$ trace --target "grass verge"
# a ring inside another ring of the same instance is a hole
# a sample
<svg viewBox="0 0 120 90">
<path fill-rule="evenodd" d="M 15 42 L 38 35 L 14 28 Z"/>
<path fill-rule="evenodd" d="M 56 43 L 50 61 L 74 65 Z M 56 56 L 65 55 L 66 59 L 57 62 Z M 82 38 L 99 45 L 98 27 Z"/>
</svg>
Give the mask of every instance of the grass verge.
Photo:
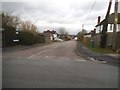
<svg viewBox="0 0 120 90">
<path fill-rule="evenodd" d="M 80 41 L 81 45 L 82 44 L 87 48 L 93 51 L 106 54 L 120 54 L 116 52 L 114 52 L 112 50 L 105 48 L 95 47 L 91 47 L 87 45 Z"/>
<path fill-rule="evenodd" d="M 113 51 L 106 48 L 95 47 L 93 48 L 88 47 L 90 50 L 102 53 L 109 54 L 119 54 L 117 52 L 113 52 Z"/>
</svg>

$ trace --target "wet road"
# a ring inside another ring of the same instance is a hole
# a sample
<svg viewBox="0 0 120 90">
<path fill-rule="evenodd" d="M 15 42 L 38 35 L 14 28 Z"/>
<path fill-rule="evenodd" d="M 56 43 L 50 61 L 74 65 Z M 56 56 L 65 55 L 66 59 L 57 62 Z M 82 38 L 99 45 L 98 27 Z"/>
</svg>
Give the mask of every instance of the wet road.
<svg viewBox="0 0 120 90">
<path fill-rule="evenodd" d="M 76 42 L 74 41 L 66 41 L 68 42 L 55 43 L 51 45 L 36 47 L 28 49 L 11 52 L 3 52 L 3 88 L 67 88 L 116 88 L 118 87 L 118 69 L 117 67 L 106 64 L 101 63 L 101 62 L 85 60 L 85 59 L 79 56 L 77 56 L 76 51 Z"/>
</svg>

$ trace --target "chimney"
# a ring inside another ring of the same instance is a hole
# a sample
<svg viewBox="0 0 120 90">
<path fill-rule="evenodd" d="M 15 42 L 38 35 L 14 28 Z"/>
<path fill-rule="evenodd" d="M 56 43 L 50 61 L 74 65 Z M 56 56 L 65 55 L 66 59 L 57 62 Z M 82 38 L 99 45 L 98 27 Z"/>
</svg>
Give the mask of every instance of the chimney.
<svg viewBox="0 0 120 90">
<path fill-rule="evenodd" d="M 100 20 L 101 18 L 102 17 L 98 16 L 98 20 L 97 24 L 100 24 Z"/>
</svg>

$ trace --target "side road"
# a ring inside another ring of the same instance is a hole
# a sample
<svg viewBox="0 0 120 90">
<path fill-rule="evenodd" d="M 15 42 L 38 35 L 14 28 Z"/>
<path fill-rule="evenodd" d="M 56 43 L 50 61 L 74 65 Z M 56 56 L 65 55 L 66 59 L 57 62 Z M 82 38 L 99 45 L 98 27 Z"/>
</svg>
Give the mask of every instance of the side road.
<svg viewBox="0 0 120 90">
<path fill-rule="evenodd" d="M 77 42 L 77 54 L 82 57 L 88 60 L 92 60 L 90 59 L 94 60 L 103 61 L 109 64 L 111 64 L 117 66 L 118 66 L 120 58 L 120 55 L 113 55 L 112 57 L 111 53 L 109 56 L 109 54 L 105 54 L 93 51 L 92 51 L 89 49 L 85 47 L 79 42 Z"/>
</svg>

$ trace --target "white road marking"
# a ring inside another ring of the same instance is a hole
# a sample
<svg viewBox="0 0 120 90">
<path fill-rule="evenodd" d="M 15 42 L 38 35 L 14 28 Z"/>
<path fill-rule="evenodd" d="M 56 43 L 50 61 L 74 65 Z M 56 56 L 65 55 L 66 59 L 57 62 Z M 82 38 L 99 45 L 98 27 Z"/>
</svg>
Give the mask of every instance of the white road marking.
<svg viewBox="0 0 120 90">
<path fill-rule="evenodd" d="M 87 61 L 85 60 L 74 60 L 77 61 Z"/>
<path fill-rule="evenodd" d="M 105 61 L 101 61 L 97 60 L 97 62 L 105 64 L 108 62 Z"/>
<path fill-rule="evenodd" d="M 15 57 L 18 58 L 23 58 L 21 57 Z"/>
<path fill-rule="evenodd" d="M 87 48 L 83 46 L 84 49 L 88 49 Z"/>
<path fill-rule="evenodd" d="M 51 49 L 48 49 L 32 55 L 31 56 L 27 57 L 29 59 L 37 55 L 39 55 L 40 54 L 48 51 L 52 49 L 54 49 L 57 48 L 58 46 L 51 48 Z M 50 46 L 46 46 L 46 47 L 50 47 Z M 52 45 L 51 45 L 52 46 Z"/>
<path fill-rule="evenodd" d="M 45 50 L 38 53 L 32 55 L 26 58 L 31 58 L 42 53 L 49 51 L 50 49 L 46 50 Z"/>
</svg>

